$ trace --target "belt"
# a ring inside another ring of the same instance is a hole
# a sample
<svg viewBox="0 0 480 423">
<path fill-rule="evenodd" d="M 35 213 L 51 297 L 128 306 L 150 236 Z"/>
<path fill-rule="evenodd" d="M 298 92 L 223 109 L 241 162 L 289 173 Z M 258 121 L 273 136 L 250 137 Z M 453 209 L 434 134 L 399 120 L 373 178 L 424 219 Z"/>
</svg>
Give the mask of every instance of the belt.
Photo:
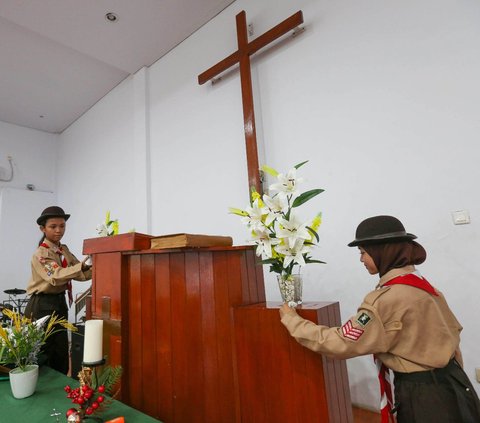
<svg viewBox="0 0 480 423">
<path fill-rule="evenodd" d="M 395 379 L 399 381 L 407 381 L 425 383 L 431 383 L 429 384 L 437 383 L 440 381 L 444 381 L 450 373 L 453 367 L 458 365 L 453 357 L 449 362 L 444 368 L 440 368 L 424 371 L 414 372 L 408 373 L 398 372 L 394 372 Z"/>
<path fill-rule="evenodd" d="M 61 296 L 65 296 L 65 291 L 58 293 L 49 293 L 37 292 L 32 294 L 32 296 L 48 296 L 52 297 Z"/>
</svg>

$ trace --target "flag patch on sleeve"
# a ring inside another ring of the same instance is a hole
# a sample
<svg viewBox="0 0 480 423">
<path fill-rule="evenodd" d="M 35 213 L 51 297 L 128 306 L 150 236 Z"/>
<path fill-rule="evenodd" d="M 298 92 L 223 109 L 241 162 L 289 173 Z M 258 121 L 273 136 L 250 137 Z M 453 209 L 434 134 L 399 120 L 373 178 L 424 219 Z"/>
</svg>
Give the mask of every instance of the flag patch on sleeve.
<svg viewBox="0 0 480 423">
<path fill-rule="evenodd" d="M 342 327 L 342 332 L 344 337 L 352 340 L 357 341 L 361 336 L 364 332 L 364 330 L 362 329 L 357 328 L 353 327 L 352 322 L 350 319 L 349 321 L 345 323 Z"/>
<path fill-rule="evenodd" d="M 360 324 L 363 328 L 364 327 L 370 322 L 371 318 L 372 320 L 371 316 L 366 313 L 367 312 L 363 312 L 356 318 L 356 322 Z"/>
</svg>

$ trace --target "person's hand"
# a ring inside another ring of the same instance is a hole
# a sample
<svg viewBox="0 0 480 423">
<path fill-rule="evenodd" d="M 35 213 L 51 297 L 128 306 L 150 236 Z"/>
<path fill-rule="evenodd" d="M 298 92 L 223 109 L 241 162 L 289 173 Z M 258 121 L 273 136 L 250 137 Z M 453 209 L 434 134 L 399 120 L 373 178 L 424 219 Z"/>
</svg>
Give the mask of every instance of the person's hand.
<svg viewBox="0 0 480 423">
<path fill-rule="evenodd" d="M 83 259 L 82 264 L 82 271 L 84 271 L 89 270 L 92 266 L 92 261 L 90 256 L 87 256 Z"/>
<path fill-rule="evenodd" d="M 289 314 L 293 315 L 297 314 L 295 309 L 290 307 L 287 303 L 283 303 L 279 310 L 281 318 L 285 315 Z"/>
</svg>

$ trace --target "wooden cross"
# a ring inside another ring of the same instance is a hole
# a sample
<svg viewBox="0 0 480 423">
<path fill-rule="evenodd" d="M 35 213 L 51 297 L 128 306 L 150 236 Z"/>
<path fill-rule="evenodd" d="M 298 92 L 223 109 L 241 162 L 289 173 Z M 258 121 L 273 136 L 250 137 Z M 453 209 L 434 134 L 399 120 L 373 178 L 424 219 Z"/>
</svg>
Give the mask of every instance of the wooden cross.
<svg viewBox="0 0 480 423">
<path fill-rule="evenodd" d="M 245 137 L 249 187 L 254 187 L 259 193 L 263 192 L 260 179 L 254 110 L 253 95 L 250 62 L 250 56 L 272 42 L 303 23 L 303 13 L 299 11 L 271 29 L 250 42 L 248 42 L 248 32 L 246 20 L 246 13 L 243 11 L 236 15 L 237 38 L 238 50 L 227 57 L 198 76 L 198 82 L 201 85 L 238 63 L 240 71 Z"/>
</svg>

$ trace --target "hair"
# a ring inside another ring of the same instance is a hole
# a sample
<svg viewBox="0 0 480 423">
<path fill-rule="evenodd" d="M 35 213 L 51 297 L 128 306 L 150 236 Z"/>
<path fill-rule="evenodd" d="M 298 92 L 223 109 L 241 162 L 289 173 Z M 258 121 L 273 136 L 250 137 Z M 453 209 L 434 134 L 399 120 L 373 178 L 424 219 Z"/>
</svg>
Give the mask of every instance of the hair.
<svg viewBox="0 0 480 423">
<path fill-rule="evenodd" d="M 401 241 L 397 242 L 393 242 L 377 244 L 363 245 L 361 246 L 372 258 L 379 272 L 380 277 L 387 273 L 390 269 L 399 268 L 409 265 L 415 265 L 423 263 L 426 259 L 427 254 L 424 248 L 418 243 L 414 241 Z"/>
</svg>

